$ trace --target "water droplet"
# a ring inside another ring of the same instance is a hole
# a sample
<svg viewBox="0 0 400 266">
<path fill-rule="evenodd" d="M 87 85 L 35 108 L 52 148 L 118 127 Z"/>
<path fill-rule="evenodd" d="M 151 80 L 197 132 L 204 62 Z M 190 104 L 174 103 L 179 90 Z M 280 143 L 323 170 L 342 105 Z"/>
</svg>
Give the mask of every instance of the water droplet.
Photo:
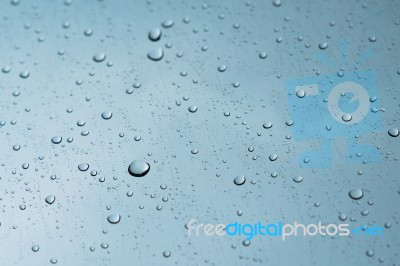
<svg viewBox="0 0 400 266">
<path fill-rule="evenodd" d="M 222 65 L 218 66 L 218 71 L 221 72 L 225 72 L 227 68 L 227 66 L 225 65 Z"/>
<path fill-rule="evenodd" d="M 237 81 L 233 83 L 233 85 L 232 83 L 233 87 L 238 88 L 240 85 L 241 84 Z"/>
<path fill-rule="evenodd" d="M 296 96 L 300 98 L 304 98 L 306 94 L 307 93 L 303 90 L 300 90 L 296 91 Z"/>
<path fill-rule="evenodd" d="M 241 175 L 243 176 L 237 176 L 234 180 L 234 184 L 238 185 L 239 186 L 244 184 L 246 180 L 245 176 Z"/>
<path fill-rule="evenodd" d="M 52 204 L 53 204 L 55 200 L 55 196 L 54 195 L 50 195 L 45 198 L 45 202 L 51 205 Z"/>
<path fill-rule="evenodd" d="M 369 39 L 370 42 L 376 42 L 377 38 L 374 36 L 370 36 Z"/>
<path fill-rule="evenodd" d="M 396 128 L 391 128 L 390 130 L 389 128 L 388 134 L 392 137 L 398 137 L 399 135 L 399 130 Z"/>
<path fill-rule="evenodd" d="M 37 245 L 33 245 L 31 249 L 32 249 L 33 252 L 38 252 L 39 250 L 39 246 Z"/>
<path fill-rule="evenodd" d="M 242 242 L 243 246 L 247 247 L 248 246 L 252 243 L 251 242 L 250 240 L 243 240 Z"/>
<path fill-rule="evenodd" d="M 329 45 L 325 42 L 319 44 L 319 48 L 322 50 L 325 50 L 328 46 Z"/>
<path fill-rule="evenodd" d="M 374 255 L 374 251 L 370 249 L 366 251 L 366 255 L 369 257 L 373 257 Z"/>
<path fill-rule="evenodd" d="M 84 126 L 85 125 L 85 121 L 81 120 L 78 120 L 77 123 L 78 126 Z"/>
<path fill-rule="evenodd" d="M 150 31 L 149 30 L 148 36 L 151 41 L 158 41 L 161 37 L 162 33 L 160 29 L 156 28 L 155 28 Z"/>
<path fill-rule="evenodd" d="M 10 72 L 11 71 L 11 67 L 7 66 L 6 66 L 2 68 L 2 72 L 5 73 L 5 74 Z"/>
<path fill-rule="evenodd" d="M 268 129 L 272 127 L 272 123 L 270 122 L 266 122 L 268 123 L 264 123 L 263 126 L 265 129 Z"/>
<path fill-rule="evenodd" d="M 188 108 L 188 109 L 191 113 L 195 113 L 197 110 L 198 109 L 196 105 L 193 105 Z"/>
<path fill-rule="evenodd" d="M 106 111 L 101 114 L 101 115 L 103 119 L 107 120 L 111 118 L 113 114 L 113 113 L 109 111 Z"/>
<path fill-rule="evenodd" d="M 78 165 L 78 169 L 81 171 L 87 171 L 89 169 L 89 165 L 86 163 L 82 163 Z"/>
<path fill-rule="evenodd" d="M 14 151 L 18 151 L 20 149 L 20 145 L 16 144 L 17 145 L 13 145 L 13 149 Z"/>
<path fill-rule="evenodd" d="M 25 70 L 26 71 L 22 71 L 19 75 L 21 78 L 25 79 L 29 77 L 30 76 L 30 72 Z"/>
<path fill-rule="evenodd" d="M 340 219 L 338 220 L 344 221 L 348 218 L 347 217 L 345 214 L 341 213 L 340 213 L 338 217 Z"/>
<path fill-rule="evenodd" d="M 274 0 L 272 1 L 273 5 L 273 6 L 278 7 L 280 7 L 282 4 L 282 0 Z"/>
<path fill-rule="evenodd" d="M 115 224 L 119 223 L 120 219 L 121 221 L 121 216 L 118 214 L 112 214 L 107 217 L 108 222 L 112 224 Z"/>
<path fill-rule="evenodd" d="M 303 178 L 302 176 L 297 176 L 293 178 L 293 182 L 294 180 L 297 184 L 298 183 L 302 182 Z"/>
<path fill-rule="evenodd" d="M 294 123 L 294 121 L 292 120 L 288 120 L 284 123 L 288 126 L 292 126 Z"/>
<path fill-rule="evenodd" d="M 350 189 L 349 195 L 352 199 L 357 200 L 361 199 L 363 197 L 363 193 L 362 189 L 352 189 L 351 191 Z"/>
<path fill-rule="evenodd" d="M 136 177 L 140 177 L 144 176 L 148 173 L 150 169 L 150 165 L 144 161 L 136 160 L 129 165 L 128 170 L 129 174 Z"/>
<path fill-rule="evenodd" d="M 163 252 L 163 256 L 166 258 L 170 257 L 171 256 L 171 252 L 166 250 L 166 251 Z"/>
<path fill-rule="evenodd" d="M 93 56 L 93 60 L 98 63 L 104 61 L 106 58 L 106 54 L 104 53 L 99 53 Z"/>
<path fill-rule="evenodd" d="M 271 155 L 270 154 L 269 159 L 270 161 L 274 161 L 277 160 L 278 156 L 275 154 Z"/>
<path fill-rule="evenodd" d="M 352 116 L 349 114 L 345 114 L 342 116 L 342 120 L 345 122 L 348 122 L 352 120 Z"/>
<path fill-rule="evenodd" d="M 56 136 L 52 138 L 51 141 L 53 144 L 57 144 L 61 143 L 62 139 L 62 137 L 60 136 Z"/>
<path fill-rule="evenodd" d="M 263 59 L 267 58 L 267 53 L 265 52 L 260 52 L 259 54 L 259 58 Z"/>
<path fill-rule="evenodd" d="M 52 264 L 57 264 L 57 259 L 55 258 L 51 258 L 50 261 Z"/>
<path fill-rule="evenodd" d="M 161 25 L 163 25 L 161 26 L 165 28 L 169 28 L 171 27 L 175 24 L 174 23 L 172 20 L 168 19 L 168 20 L 163 21 Z"/>
<path fill-rule="evenodd" d="M 89 29 L 87 29 L 84 31 L 84 35 L 88 37 L 92 35 L 93 34 L 93 30 Z"/>
<path fill-rule="evenodd" d="M 148 52 L 147 57 L 152 60 L 154 61 L 158 61 L 162 59 L 164 54 L 163 50 L 160 48 L 156 48 L 158 49 L 153 49 Z"/>
</svg>

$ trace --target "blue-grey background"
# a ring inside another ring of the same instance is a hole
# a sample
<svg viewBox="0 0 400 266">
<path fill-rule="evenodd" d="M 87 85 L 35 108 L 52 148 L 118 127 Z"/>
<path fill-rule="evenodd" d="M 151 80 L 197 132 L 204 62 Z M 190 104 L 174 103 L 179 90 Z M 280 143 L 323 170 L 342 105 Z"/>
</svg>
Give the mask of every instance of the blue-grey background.
<svg viewBox="0 0 400 266">
<path fill-rule="evenodd" d="M 0 4 L 0 108 L 0 119 L 6 123 L 0 129 L 0 265 L 51 265 L 51 259 L 59 265 L 400 265 L 400 196 L 399 165 L 400 137 L 390 137 L 387 132 L 392 128 L 399 128 L 400 44 L 400 1 L 296 1 L 262 1 L 248 0 L 206 1 L 36 0 L 2 0 Z M 359 141 L 376 147 L 382 157 L 378 163 L 352 163 L 347 160 L 347 140 L 355 136 L 337 136 L 333 139 L 332 168 L 301 168 L 298 156 L 308 149 L 321 146 L 320 139 L 301 141 L 291 138 L 297 122 L 290 114 L 289 96 L 286 86 L 287 80 L 354 70 L 354 62 L 367 48 L 372 51 L 372 57 L 357 68 L 375 70 L 382 129 L 372 132 L 359 132 Z M 242 237 L 189 237 L 184 226 L 192 218 L 202 223 L 259 222 L 342 223 L 338 214 L 345 214 L 351 226 L 372 225 L 386 226 L 383 237 L 293 237 L 284 242 L 277 238 L 257 237 L 244 247 Z M 152 166 L 150 172 L 142 178 L 131 177 L 126 169 L 133 160 L 144 160 Z M 161 61 L 148 60 L 147 53 L 155 48 L 163 48 L 164 55 Z M 315 59 L 316 52 L 322 52 L 337 64 L 333 67 L 325 65 Z M 338 44 L 343 39 L 349 43 L 346 62 L 342 63 Z M 354 188 L 364 189 L 364 197 L 356 202 L 347 194 Z M 148 32 L 154 28 L 162 29 L 160 41 L 149 41 Z M 119 224 L 109 224 L 107 216 L 114 213 L 122 215 Z M 237 187 L 232 180 L 239 175 L 246 175 L 247 182 Z M 105 52 L 107 58 L 98 64 L 92 56 Z M 114 114 L 110 120 L 103 120 L 100 114 L 109 110 Z M 160 24 L 169 19 L 175 22 L 171 28 L 163 28 Z M 51 206 L 44 201 L 49 194 L 57 198 Z M 82 173 L 77 166 L 88 162 L 90 169 Z M 51 142 L 53 136 L 62 136 L 62 142 L 56 145 Z M 304 178 L 300 184 L 291 180 L 299 174 Z M 194 114 L 187 110 L 192 104 L 199 108 Z M 329 47 L 321 51 L 318 45 L 325 41 Z M 29 71 L 29 78 L 20 78 L 22 71 Z M 266 122 L 272 122 L 272 129 L 262 128 Z M 276 161 L 269 161 L 270 154 L 279 155 Z M 226 72 L 218 72 L 219 65 L 226 65 Z M 87 122 L 82 128 L 77 125 L 78 119 Z M 267 52 L 267 58 L 261 60 L 259 52 Z M 34 244 L 40 247 L 38 252 L 31 251 Z M 288 126 L 284 123 L 292 119 L 295 125 Z M 168 258 L 162 255 L 164 251 L 172 252 Z M 88 30 L 94 31 L 90 37 L 83 33 Z M 87 136 L 80 135 L 83 130 L 90 131 Z M 30 164 L 28 169 L 21 168 L 24 163 Z M 367 256 L 367 251 L 373 251 L 373 257 Z M 16 152 L 12 145 L 21 145 Z"/>
</svg>

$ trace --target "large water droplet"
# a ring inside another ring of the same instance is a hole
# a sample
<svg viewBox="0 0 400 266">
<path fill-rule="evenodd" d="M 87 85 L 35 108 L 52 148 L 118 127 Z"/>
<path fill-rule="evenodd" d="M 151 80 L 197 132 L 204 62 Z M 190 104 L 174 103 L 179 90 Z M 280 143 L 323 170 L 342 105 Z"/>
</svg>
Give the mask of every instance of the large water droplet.
<svg viewBox="0 0 400 266">
<path fill-rule="evenodd" d="M 322 50 L 325 50 L 328 46 L 329 45 L 325 42 L 319 44 L 319 48 Z"/>
<path fill-rule="evenodd" d="M 350 114 L 345 114 L 342 116 L 342 120 L 346 122 L 347 122 L 351 121 L 352 117 Z"/>
<path fill-rule="evenodd" d="M 148 34 L 149 39 L 152 41 L 158 41 L 161 37 L 162 33 L 160 29 L 156 28 L 155 28 L 151 30 Z"/>
<path fill-rule="evenodd" d="M 304 98 L 306 94 L 307 93 L 303 90 L 300 90 L 296 91 L 296 96 L 300 98 Z"/>
<path fill-rule="evenodd" d="M 112 224 L 116 224 L 119 223 L 119 222 L 121 218 L 122 217 L 118 214 L 112 214 L 107 217 L 108 222 Z"/>
<path fill-rule="evenodd" d="M 101 114 L 101 115 L 103 119 L 107 120 L 111 118 L 113 114 L 111 111 L 106 111 Z"/>
<path fill-rule="evenodd" d="M 104 61 L 106 58 L 106 54 L 104 53 L 99 53 L 93 56 L 93 60 L 98 63 Z"/>
<path fill-rule="evenodd" d="M 128 170 L 129 174 L 136 177 L 140 177 L 144 176 L 148 173 L 150 169 L 150 165 L 144 161 L 136 160 L 129 165 Z"/>
<path fill-rule="evenodd" d="M 303 178 L 302 176 L 297 176 L 293 178 L 293 182 L 294 180 L 297 184 L 298 183 L 302 182 Z"/>
<path fill-rule="evenodd" d="M 195 113 L 197 110 L 198 109 L 196 105 L 193 105 L 188 108 L 188 109 L 191 113 Z"/>
<path fill-rule="evenodd" d="M 60 136 L 56 136 L 51 139 L 52 143 L 57 144 L 61 143 L 62 139 L 62 137 Z"/>
<path fill-rule="evenodd" d="M 392 137 L 398 137 L 399 135 L 399 130 L 396 128 L 391 128 L 390 130 L 389 128 L 388 134 Z"/>
<path fill-rule="evenodd" d="M 238 185 L 239 186 L 244 184 L 246 180 L 245 176 L 241 175 L 243 176 L 237 176 L 234 180 L 234 184 Z"/>
<path fill-rule="evenodd" d="M 280 7 L 282 4 L 282 0 L 273 0 L 272 2 L 275 7 Z"/>
<path fill-rule="evenodd" d="M 171 252 L 166 250 L 166 251 L 163 252 L 163 256 L 166 258 L 170 257 L 171 256 Z"/>
<path fill-rule="evenodd" d="M 89 169 L 89 165 L 86 163 L 82 163 L 78 165 L 78 169 L 81 171 L 87 171 Z"/>
<path fill-rule="evenodd" d="M 270 161 L 273 161 L 277 160 L 278 156 L 279 155 L 273 154 L 269 156 Z"/>
<path fill-rule="evenodd" d="M 260 52 L 259 54 L 259 58 L 263 59 L 267 58 L 267 53 L 265 52 Z"/>
<path fill-rule="evenodd" d="M 223 65 L 218 66 L 218 71 L 221 72 L 225 72 L 227 68 L 227 66 L 223 64 Z"/>
<path fill-rule="evenodd" d="M 148 52 L 147 57 L 152 60 L 154 61 L 158 61 L 162 59 L 164 54 L 163 50 L 160 48 L 155 48 L 157 49 L 153 49 Z"/>
<path fill-rule="evenodd" d="M 363 197 L 363 193 L 362 189 L 352 189 L 351 191 L 350 189 L 349 195 L 352 199 L 357 200 L 361 199 Z"/>
<path fill-rule="evenodd" d="M 55 196 L 54 195 L 50 195 L 45 198 L 45 202 L 51 205 L 52 204 L 53 204 L 55 200 Z"/>
</svg>

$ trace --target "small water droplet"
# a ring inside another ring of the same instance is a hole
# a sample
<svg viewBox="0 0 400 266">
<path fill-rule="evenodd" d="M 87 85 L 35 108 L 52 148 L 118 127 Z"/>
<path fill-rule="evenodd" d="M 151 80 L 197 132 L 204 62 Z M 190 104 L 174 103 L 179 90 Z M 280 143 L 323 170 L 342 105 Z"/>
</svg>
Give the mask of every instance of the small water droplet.
<svg viewBox="0 0 400 266">
<path fill-rule="evenodd" d="M 161 25 L 163 25 L 161 26 L 165 28 L 169 28 L 171 27 L 175 24 L 174 23 L 172 20 L 168 19 L 168 20 L 163 21 Z"/>
<path fill-rule="evenodd" d="M 25 79 L 29 77 L 30 76 L 30 72 L 26 70 L 24 71 L 23 71 L 18 75 L 22 78 Z"/>
<path fill-rule="evenodd" d="M 33 245 L 31 249 L 32 249 L 33 252 L 38 252 L 39 250 L 39 245 Z"/>
</svg>

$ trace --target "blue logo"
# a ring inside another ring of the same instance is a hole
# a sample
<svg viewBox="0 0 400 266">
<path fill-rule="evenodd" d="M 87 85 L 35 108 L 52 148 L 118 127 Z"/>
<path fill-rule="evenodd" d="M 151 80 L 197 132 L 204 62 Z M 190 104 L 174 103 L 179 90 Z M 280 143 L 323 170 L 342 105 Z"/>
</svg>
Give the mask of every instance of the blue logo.
<svg viewBox="0 0 400 266">
<path fill-rule="evenodd" d="M 376 162 L 380 160 L 380 154 L 374 146 L 359 141 L 361 134 L 369 134 L 382 130 L 382 125 L 379 112 L 378 92 L 375 71 L 371 69 L 362 69 L 358 67 L 370 57 L 371 53 L 367 50 L 350 70 L 341 70 L 336 73 L 297 78 L 287 81 L 287 88 L 289 96 L 289 111 L 293 121 L 292 130 L 292 136 L 295 141 L 302 142 L 311 148 L 298 157 L 300 168 L 332 168 L 334 158 L 344 159 L 347 163 L 361 163 Z M 329 66 L 334 66 L 324 54 L 320 53 L 316 55 L 319 61 Z M 343 42 L 339 46 L 342 53 L 342 64 L 346 58 L 347 43 Z M 345 148 L 338 149 L 339 145 L 334 145 L 334 140 L 346 142 Z"/>
</svg>

